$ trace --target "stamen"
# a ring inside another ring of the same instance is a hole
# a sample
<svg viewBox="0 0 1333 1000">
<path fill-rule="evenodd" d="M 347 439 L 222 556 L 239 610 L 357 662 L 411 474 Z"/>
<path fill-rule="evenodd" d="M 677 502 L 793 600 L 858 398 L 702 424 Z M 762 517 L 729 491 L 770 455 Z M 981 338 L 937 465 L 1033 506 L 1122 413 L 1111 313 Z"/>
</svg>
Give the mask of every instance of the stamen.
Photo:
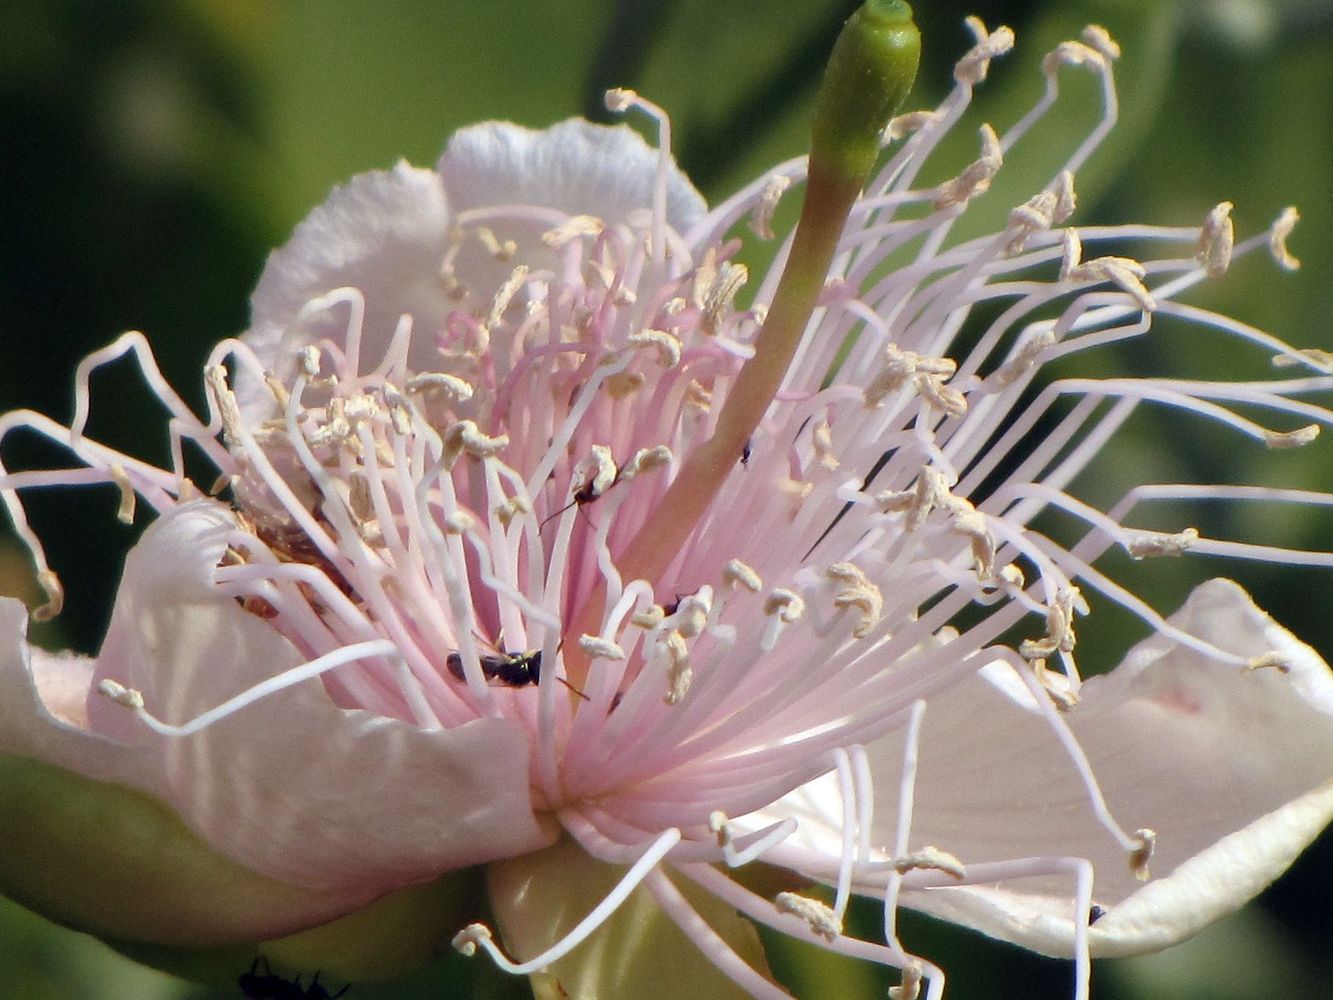
<svg viewBox="0 0 1333 1000">
<path fill-rule="evenodd" d="M 540 971 L 571 952 L 608 919 L 681 839 L 680 830 L 673 828 L 663 832 L 648 846 L 611 891 L 594 909 L 557 943 L 531 960 L 521 963 L 512 962 L 492 940 L 491 932 L 484 924 L 476 923 L 468 925 L 453 938 L 453 947 L 465 956 L 474 955 L 479 945 L 502 970 L 515 975 L 526 975 Z"/>
<path fill-rule="evenodd" d="M 1301 265 L 1299 260 L 1290 254 L 1285 243 L 1301 216 L 1294 207 L 1286 207 L 1272 226 L 1270 232 L 1270 250 L 1275 261 L 1283 268 L 1289 271 L 1298 270 Z"/>
<path fill-rule="evenodd" d="M 778 912 L 795 916 L 806 922 L 812 931 L 829 941 L 836 939 L 842 932 L 842 922 L 836 915 L 832 908 L 820 901 L 791 892 L 779 892 L 775 898 L 774 904 Z"/>
<path fill-rule="evenodd" d="M 1210 278 L 1218 278 L 1224 275 L 1229 268 L 1234 244 L 1234 227 L 1229 215 L 1234 205 L 1228 201 L 1223 201 L 1210 211 L 1201 230 L 1198 244 L 1197 259 Z"/>
</svg>

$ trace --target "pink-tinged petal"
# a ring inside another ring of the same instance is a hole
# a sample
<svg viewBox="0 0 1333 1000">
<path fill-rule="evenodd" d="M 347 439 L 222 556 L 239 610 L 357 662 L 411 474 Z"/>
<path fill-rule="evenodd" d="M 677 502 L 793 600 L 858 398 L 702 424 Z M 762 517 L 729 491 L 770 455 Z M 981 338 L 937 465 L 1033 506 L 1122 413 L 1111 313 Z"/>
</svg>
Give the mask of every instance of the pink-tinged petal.
<svg viewBox="0 0 1333 1000">
<path fill-rule="evenodd" d="M 565 997 L 613 997 L 729 998 L 750 996 L 699 955 L 698 947 L 687 938 L 642 885 L 584 943 L 531 978 L 534 994 L 543 1000 Z M 489 865 L 487 871 L 489 898 L 499 924 L 505 949 L 517 961 L 530 961 L 560 941 L 613 890 L 628 869 L 597 861 L 567 838 L 542 852 Z M 765 978 L 771 978 L 756 928 L 727 904 L 707 894 L 684 878 L 672 880 L 689 904 L 736 954 Z"/>
<path fill-rule="evenodd" d="M 505 205 L 525 205 L 552 208 L 573 215 L 591 215 L 611 224 L 623 222 L 633 210 L 651 208 L 659 154 L 626 125 L 607 127 L 571 118 L 542 131 L 506 122 L 486 122 L 457 131 L 449 141 L 438 166 L 455 211 Z M 673 163 L 667 175 L 667 222 L 682 233 L 707 212 L 707 204 L 688 179 Z"/>
<path fill-rule="evenodd" d="M 415 368 L 429 368 L 434 345 L 429 333 L 439 329 L 452 306 L 441 279 L 450 216 L 439 175 L 400 162 L 391 170 L 364 173 L 339 186 L 300 224 L 286 244 L 271 254 L 252 298 L 252 322 L 244 338 L 264 363 L 286 382 L 295 370 L 294 351 L 324 336 L 342 344 L 348 324 L 347 305 L 302 314 L 310 300 L 346 285 L 358 289 L 364 297 L 362 368 L 367 370 L 379 362 L 403 313 L 412 315 L 416 332 L 411 362 Z M 243 414 L 269 416 L 273 406 L 269 389 L 241 365 L 236 387 Z"/>
<path fill-rule="evenodd" d="M 1159 949 L 1187 937 L 1252 898 L 1283 871 L 1333 818 L 1333 676 L 1320 657 L 1257 609 L 1238 585 L 1220 578 L 1200 586 L 1171 621 L 1178 628 L 1245 658 L 1277 651 L 1291 668 L 1287 674 L 1271 667 L 1250 672 L 1224 665 L 1161 634 L 1139 644 L 1113 674 L 1088 680 L 1066 719 L 1088 758 L 1113 815 L 1128 833 L 1147 827 L 1158 833 L 1149 883 L 1136 880 L 1128 854 L 1094 818 L 1083 785 L 1045 720 L 1007 666 L 997 665 L 929 703 L 924 717 L 910 847 L 937 846 L 969 864 L 1035 857 L 1088 859 L 1094 867 L 1093 901 L 1106 911 L 1090 929 L 1093 954 L 1121 955 Z M 1040 951 L 1068 956 L 1072 949 L 1073 876 L 1067 875 L 904 893 L 904 904 Z M 798 796 L 803 817 L 799 841 L 836 856 L 835 828 L 841 808 L 834 783 L 823 778 Z M 900 737 L 869 748 L 877 782 L 875 844 L 892 843 L 903 742 Z"/>
<path fill-rule="evenodd" d="M 360 902 L 450 869 L 531 850 L 550 842 L 531 811 L 526 769 L 513 766 L 527 754 L 527 741 L 515 722 L 481 719 L 450 730 L 430 732 L 400 721 L 335 707 L 318 680 L 306 681 L 254 703 L 191 736 L 162 736 L 151 731 L 130 710 L 96 693 L 96 684 L 106 678 L 141 692 L 148 710 L 167 723 L 181 724 L 302 660 L 287 641 L 210 584 L 234 521 L 221 505 L 202 501 L 179 506 L 151 526 L 129 557 L 106 642 L 96 662 L 88 708 L 93 736 L 58 724 L 43 712 L 10 708 L 8 695 L 30 683 L 13 668 L 4 676 L 7 708 L 1 749 L 44 759 L 90 777 L 133 785 L 163 800 L 214 849 L 265 875 Z"/>
</svg>

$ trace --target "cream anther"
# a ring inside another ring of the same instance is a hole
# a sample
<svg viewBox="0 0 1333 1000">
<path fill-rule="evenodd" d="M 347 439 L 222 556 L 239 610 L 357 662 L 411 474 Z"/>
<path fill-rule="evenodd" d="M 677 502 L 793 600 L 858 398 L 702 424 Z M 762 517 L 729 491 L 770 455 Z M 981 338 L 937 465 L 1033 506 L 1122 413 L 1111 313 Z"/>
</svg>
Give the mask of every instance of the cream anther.
<svg viewBox="0 0 1333 1000">
<path fill-rule="evenodd" d="M 619 372 L 607 377 L 603 384 L 608 394 L 614 399 L 624 399 L 636 392 L 645 383 L 645 376 L 638 372 Z"/>
<path fill-rule="evenodd" d="M 456 402 L 464 402 L 472 398 L 474 391 L 473 386 L 463 379 L 453 375 L 441 372 L 420 372 L 409 377 L 404 386 L 409 394 L 429 396 L 437 395 Z"/>
<path fill-rule="evenodd" d="M 827 416 L 823 416 L 815 425 L 812 431 L 812 442 L 820 465 L 827 470 L 832 471 L 837 469 L 840 463 L 835 453 L 831 428 Z"/>
<path fill-rule="evenodd" d="M 1047 230 L 1066 221 L 1076 208 L 1076 198 L 1073 185 L 1073 174 L 1066 170 L 1059 174 L 1053 186 L 1036 194 L 1024 204 L 1011 210 L 1008 219 L 1008 229 L 1012 234 L 1005 248 L 1008 254 L 1017 254 L 1025 248 L 1028 239 L 1034 232 Z"/>
<path fill-rule="evenodd" d="M 710 336 L 717 335 L 725 314 L 738 292 L 748 282 L 748 269 L 742 264 L 723 262 L 718 269 L 717 276 L 708 289 L 703 299 L 700 331 Z"/>
<path fill-rule="evenodd" d="M 1040 355 L 1058 342 L 1052 330 L 1043 330 L 1022 344 L 1013 357 L 999 368 L 988 378 L 988 382 L 998 388 L 1006 387 L 1033 369 L 1039 362 Z"/>
<path fill-rule="evenodd" d="M 1147 881 L 1150 877 L 1149 864 L 1155 848 L 1156 832 L 1150 828 L 1142 828 L 1135 831 L 1134 837 L 1140 842 L 1138 848 L 1133 851 L 1130 858 L 1130 867 L 1136 878 L 1141 881 Z"/>
<path fill-rule="evenodd" d="M 511 239 L 501 241 L 497 238 L 492 230 L 484 226 L 478 226 L 473 231 L 484 248 L 495 260 L 506 263 L 512 260 L 518 250 L 516 242 Z"/>
<path fill-rule="evenodd" d="M 496 292 L 484 325 L 487 330 L 492 330 L 499 326 L 502 321 L 503 315 L 518 290 L 527 279 L 529 268 L 525 265 L 516 266 L 509 276 Z"/>
<path fill-rule="evenodd" d="M 1234 204 L 1225 200 L 1210 210 L 1201 228 L 1196 258 L 1210 279 L 1221 277 L 1229 269 L 1234 243 L 1234 226 L 1229 216 Z"/>
<path fill-rule="evenodd" d="M 495 508 L 495 514 L 500 523 L 506 527 L 510 525 L 515 517 L 532 512 L 532 506 L 525 498 L 518 496 L 511 496 Z"/>
<path fill-rule="evenodd" d="M 604 445 L 592 445 L 590 450 L 593 467 L 593 474 L 583 487 L 589 500 L 599 498 L 618 478 L 619 470 L 609 447 Z"/>
<path fill-rule="evenodd" d="M 1062 673 L 1050 670 L 1045 657 L 1030 661 L 1036 681 L 1046 693 L 1059 711 L 1066 712 L 1078 704 L 1081 698 L 1068 676 Z"/>
<path fill-rule="evenodd" d="M 290 401 L 290 391 L 280 382 L 275 374 L 269 371 L 264 371 L 263 376 L 266 385 L 269 389 L 278 405 L 279 410 L 285 412 Z"/>
<path fill-rule="evenodd" d="M 144 709 L 144 700 L 142 694 L 138 690 L 127 687 L 113 680 L 105 679 L 98 684 L 98 692 L 112 701 L 120 705 L 137 711 Z"/>
<path fill-rule="evenodd" d="M 943 184 L 937 189 L 933 204 L 938 209 L 965 204 L 975 197 L 986 192 L 1003 163 L 1003 152 L 997 135 L 989 124 L 983 124 L 980 129 L 981 151 L 979 158 L 967 167 L 954 179 Z"/>
<path fill-rule="evenodd" d="M 665 367 L 674 367 L 679 363 L 681 355 L 681 342 L 675 335 L 665 331 L 650 329 L 645 329 L 629 336 L 626 340 L 628 346 L 635 349 L 651 347 L 656 349 L 660 363 Z"/>
<path fill-rule="evenodd" d="M 849 562 L 839 562 L 828 567 L 826 574 L 827 578 L 846 585 L 835 594 L 834 605 L 838 608 L 852 608 L 860 612 L 860 618 L 852 633 L 854 638 L 864 638 L 879 621 L 883 610 L 883 598 L 878 586 L 871 581 L 859 567 Z"/>
<path fill-rule="evenodd" d="M 974 16 L 969 16 L 964 22 L 977 40 L 975 46 L 955 64 L 954 79 L 961 84 L 975 85 L 984 81 L 987 76 L 991 59 L 1005 54 L 1014 47 L 1014 32 L 1005 25 L 989 33 L 981 20 Z"/>
<path fill-rule="evenodd" d="M 623 113 L 631 107 L 639 95 L 633 90 L 626 88 L 613 88 L 607 90 L 604 96 L 605 105 L 610 112 L 617 113 Z"/>
<path fill-rule="evenodd" d="M 1328 371 L 1333 371 L 1333 352 L 1315 348 L 1308 348 L 1296 351 L 1294 356 L 1290 354 L 1282 354 L 1276 355 L 1270 360 L 1274 367 L 1282 368 L 1293 367 L 1307 361 L 1313 365 Z"/>
<path fill-rule="evenodd" d="M 118 489 L 120 498 L 117 514 L 117 519 L 124 524 L 129 524 L 133 523 L 136 506 L 136 496 L 127 472 L 123 465 L 114 462 L 109 468 L 112 480 Z"/>
<path fill-rule="evenodd" d="M 884 136 L 886 143 L 898 140 L 920 131 L 929 125 L 939 120 L 939 113 L 932 111 L 913 111 L 894 117 L 889 123 L 885 130 Z"/>
<path fill-rule="evenodd" d="M 668 688 L 663 700 L 668 705 L 677 705 L 684 699 L 689 690 L 692 679 L 692 672 L 688 650 L 684 637 L 679 631 L 673 630 L 666 634 L 665 643 L 671 661 L 667 673 Z"/>
<path fill-rule="evenodd" d="M 778 912 L 795 916 L 804 921 L 812 931 L 832 942 L 842 934 L 842 922 L 832 908 L 820 901 L 791 892 L 781 892 L 775 897 L 774 904 Z"/>
<path fill-rule="evenodd" d="M 204 374 L 206 388 L 212 398 L 222 424 L 224 435 L 229 442 L 238 442 L 241 437 L 242 422 L 238 405 L 234 394 L 226 382 L 226 370 L 220 365 L 206 367 Z"/>
<path fill-rule="evenodd" d="M 388 412 L 394 432 L 400 435 L 406 435 L 410 433 L 412 428 L 412 411 L 410 399 L 394 384 L 386 380 L 381 386 L 381 395 Z"/>
<path fill-rule="evenodd" d="M 50 621 L 59 615 L 63 608 L 64 598 L 64 588 L 54 570 L 46 569 L 37 573 L 37 582 L 47 599 L 44 603 L 33 610 L 32 615 L 33 620 L 40 622 Z"/>
<path fill-rule="evenodd" d="M 903 968 L 901 974 L 901 981 L 898 986 L 890 987 L 887 993 L 889 1000 L 919 1000 L 921 985 L 924 979 L 924 968 L 918 961 L 910 961 Z"/>
<path fill-rule="evenodd" d="M 458 458 L 464 452 L 474 457 L 483 458 L 491 458 L 503 451 L 509 444 L 508 435 L 488 436 L 481 432 L 472 420 L 463 420 L 450 427 L 443 436 L 444 449 L 443 458 L 446 469 L 452 469 Z"/>
<path fill-rule="evenodd" d="M 989 581 L 995 574 L 994 562 L 997 546 L 995 539 L 989 528 L 989 523 L 986 515 L 978 510 L 967 500 L 954 496 L 949 508 L 953 516 L 951 530 L 969 539 L 975 570 L 980 579 Z"/>
<path fill-rule="evenodd" d="M 764 608 L 764 613 L 771 616 L 775 615 L 782 623 L 791 624 L 800 620 L 804 613 L 805 605 L 804 599 L 794 591 L 784 588 L 778 588 L 771 591 L 765 601 Z"/>
<path fill-rule="evenodd" d="M 312 381 L 318 378 L 321 370 L 321 353 L 318 347 L 314 345 L 307 345 L 298 349 L 297 354 L 298 364 L 302 373 Z"/>
<path fill-rule="evenodd" d="M 918 851 L 893 859 L 893 867 L 901 875 L 913 870 L 938 870 L 960 880 L 966 876 L 966 867 L 956 856 L 933 846 L 927 845 Z"/>
<path fill-rule="evenodd" d="M 630 618 L 631 624 L 640 628 L 650 630 L 659 626 L 665 617 L 665 610 L 661 605 L 653 604 L 644 610 L 636 611 Z"/>
<path fill-rule="evenodd" d="M 903 387 L 911 380 L 920 394 L 927 397 L 946 398 L 945 383 L 956 371 L 956 362 L 949 358 L 935 358 L 922 355 L 914 351 L 902 351 L 892 342 L 885 349 L 885 365 L 871 380 L 863 392 L 867 407 L 879 408 L 887 396 Z M 954 390 L 947 392 L 956 395 L 965 409 L 965 398 Z"/>
<path fill-rule="evenodd" d="M 996 579 L 1008 586 L 1020 590 L 1024 588 L 1026 584 L 1025 576 L 1020 568 L 1015 563 L 1009 563 L 1000 569 L 996 575 Z"/>
<path fill-rule="evenodd" d="M 742 587 L 754 593 L 760 592 L 762 588 L 762 580 L 757 572 L 739 559 L 732 559 L 725 565 L 722 576 L 725 584 L 728 588 L 735 590 Z"/>
<path fill-rule="evenodd" d="M 1283 674 L 1291 673 L 1292 665 L 1291 660 L 1286 655 L 1276 651 L 1270 651 L 1251 658 L 1244 667 L 1244 672 L 1249 673 L 1266 669 L 1272 669 Z"/>
<path fill-rule="evenodd" d="M 477 525 L 476 519 L 468 512 L 459 508 L 444 515 L 442 520 L 445 533 L 452 535 L 462 535 L 476 529 Z"/>
<path fill-rule="evenodd" d="M 775 234 L 771 226 L 773 217 L 782 195 L 792 185 L 792 179 L 786 175 L 774 174 L 768 178 L 751 212 L 749 227 L 758 238 L 765 240 L 773 239 Z"/>
<path fill-rule="evenodd" d="M 574 239 L 590 236 L 597 237 L 605 230 L 605 222 L 600 218 L 589 215 L 576 215 L 569 218 L 558 226 L 543 233 L 541 239 L 544 244 L 551 247 L 562 246 Z"/>
<path fill-rule="evenodd" d="M 1108 61 L 1114 61 L 1121 57 L 1121 48 L 1104 27 L 1094 24 L 1088 24 L 1081 33 L 1084 42 L 1096 50 Z"/>
<path fill-rule="evenodd" d="M 1046 632 L 1043 638 L 1036 640 L 1024 640 L 1019 647 L 1020 656 L 1029 660 L 1042 659 L 1057 652 L 1072 652 L 1076 643 L 1073 619 L 1080 597 L 1077 587 L 1060 588 L 1047 610 L 1046 621 Z"/>
<path fill-rule="evenodd" d="M 639 474 L 668 466 L 672 462 L 673 455 L 669 447 L 665 445 L 659 445 L 648 448 L 639 449 L 621 471 L 621 478 L 631 478 Z"/>
<path fill-rule="evenodd" d="M 1129 258 L 1106 256 L 1083 262 L 1081 242 L 1074 230 L 1068 228 L 1065 232 L 1060 280 L 1076 282 L 1111 282 L 1119 287 L 1133 298 L 1145 312 L 1155 311 L 1157 304 L 1142 281 L 1147 273 L 1141 263 Z"/>
<path fill-rule="evenodd" d="M 1299 269 L 1302 263 L 1287 250 L 1286 241 L 1301 217 L 1295 207 L 1286 207 L 1272 225 L 1269 238 L 1270 251 L 1274 259 L 1282 268 L 1293 271 Z"/>
<path fill-rule="evenodd" d="M 1276 450 L 1292 449 L 1305 446 L 1312 442 L 1319 436 L 1321 428 L 1316 423 L 1292 430 L 1284 432 L 1269 430 L 1263 431 L 1264 443 L 1269 449 Z"/>
<path fill-rule="evenodd" d="M 470 957 L 475 954 L 478 944 L 482 941 L 492 941 L 492 934 L 488 927 L 480 923 L 472 923 L 457 933 L 452 940 L 451 944 L 458 952 L 465 956 Z"/>
<path fill-rule="evenodd" d="M 1050 76 L 1055 74 L 1061 66 L 1074 66 L 1087 65 L 1099 72 L 1105 68 L 1106 60 L 1102 54 L 1090 46 L 1074 41 L 1066 41 L 1061 43 L 1043 58 L 1043 72 Z"/>
<path fill-rule="evenodd" d="M 624 650 L 619 645 L 612 641 L 598 636 L 583 634 L 578 640 L 580 648 L 592 659 L 603 659 L 616 661 L 625 660 Z"/>
<path fill-rule="evenodd" d="M 686 387 L 683 399 L 685 405 L 707 412 L 712 408 L 713 393 L 696 380 L 692 380 Z"/>
<path fill-rule="evenodd" d="M 1197 529 L 1190 527 L 1176 533 L 1148 532 L 1135 533 L 1128 541 L 1125 547 L 1131 557 L 1137 560 L 1156 557 L 1172 557 L 1179 556 L 1198 542 L 1200 536 Z"/>
</svg>

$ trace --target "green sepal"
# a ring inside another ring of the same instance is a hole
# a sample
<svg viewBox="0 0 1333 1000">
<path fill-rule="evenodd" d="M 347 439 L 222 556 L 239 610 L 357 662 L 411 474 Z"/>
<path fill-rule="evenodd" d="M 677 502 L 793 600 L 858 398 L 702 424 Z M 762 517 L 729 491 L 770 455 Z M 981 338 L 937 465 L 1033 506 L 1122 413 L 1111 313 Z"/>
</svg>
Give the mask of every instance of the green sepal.
<svg viewBox="0 0 1333 1000">
<path fill-rule="evenodd" d="M 817 100 L 811 139 L 811 169 L 823 170 L 859 189 L 872 169 L 880 150 L 882 131 L 906 97 L 914 82 L 920 57 L 921 39 L 909 5 L 901 0 L 869 0 L 850 17 L 835 43 Z"/>
</svg>

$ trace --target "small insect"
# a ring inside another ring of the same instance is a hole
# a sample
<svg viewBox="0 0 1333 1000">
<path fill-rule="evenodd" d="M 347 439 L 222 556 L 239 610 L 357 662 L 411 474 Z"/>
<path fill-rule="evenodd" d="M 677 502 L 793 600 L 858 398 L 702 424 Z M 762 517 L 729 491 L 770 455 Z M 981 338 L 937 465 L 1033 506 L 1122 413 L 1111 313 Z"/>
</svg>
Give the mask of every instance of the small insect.
<svg viewBox="0 0 1333 1000">
<path fill-rule="evenodd" d="M 1096 922 L 1107 913 L 1107 909 L 1098 904 L 1093 904 L 1090 909 L 1088 917 L 1088 924 L 1090 925 Z"/>
<path fill-rule="evenodd" d="M 580 509 L 598 500 L 623 480 L 624 467 L 618 466 L 611 466 L 608 459 L 607 469 L 614 467 L 614 475 L 607 476 L 604 471 L 590 477 L 573 492 L 570 502 L 546 517 L 541 523 L 542 527 L 571 507 L 578 506 Z"/>
<path fill-rule="evenodd" d="M 489 680 L 497 681 L 504 686 L 518 688 L 538 684 L 543 653 L 539 649 L 516 653 L 508 652 L 482 653 L 479 658 L 483 675 Z M 446 658 L 446 667 L 451 675 L 460 682 L 465 680 L 464 664 L 459 652 L 450 652 Z"/>
<path fill-rule="evenodd" d="M 747 438 L 742 449 L 740 462 L 743 466 L 747 466 L 752 453 L 752 438 Z"/>
<path fill-rule="evenodd" d="M 336 993 L 331 994 L 318 982 L 320 973 L 316 972 L 308 986 L 302 986 L 299 975 L 293 980 L 288 980 L 273 973 L 266 960 L 262 956 L 255 959 L 248 972 L 241 975 L 238 980 L 238 985 L 246 997 L 252 1000 L 333 1000 L 346 994 L 351 985 L 345 986 Z"/>
</svg>

